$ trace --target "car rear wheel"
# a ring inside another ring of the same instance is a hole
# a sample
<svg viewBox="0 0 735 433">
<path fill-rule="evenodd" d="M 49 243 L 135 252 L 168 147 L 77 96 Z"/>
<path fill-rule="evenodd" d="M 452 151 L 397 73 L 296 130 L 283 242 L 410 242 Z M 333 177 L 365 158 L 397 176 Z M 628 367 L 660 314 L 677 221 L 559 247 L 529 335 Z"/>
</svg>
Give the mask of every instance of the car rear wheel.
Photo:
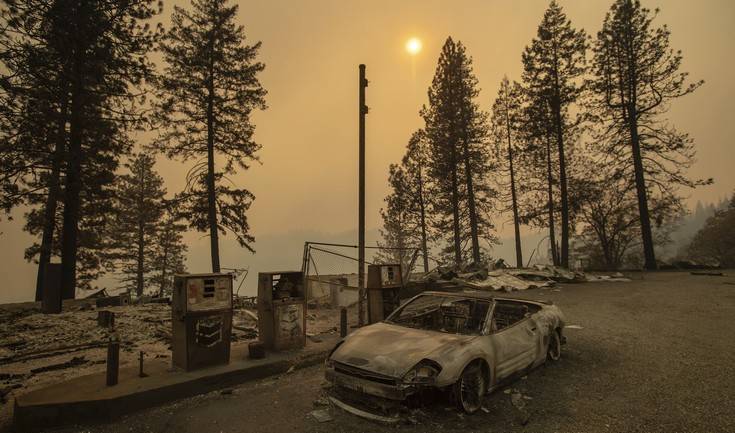
<svg viewBox="0 0 735 433">
<path fill-rule="evenodd" d="M 558 361 L 561 356 L 561 340 L 558 329 L 551 332 L 547 353 L 547 359 L 554 361 Z"/>
<path fill-rule="evenodd" d="M 481 367 L 478 363 L 474 363 L 466 367 L 459 379 L 454 386 L 454 395 L 458 408 L 468 414 L 472 414 L 478 411 L 482 406 L 486 390 L 486 381 Z"/>
</svg>

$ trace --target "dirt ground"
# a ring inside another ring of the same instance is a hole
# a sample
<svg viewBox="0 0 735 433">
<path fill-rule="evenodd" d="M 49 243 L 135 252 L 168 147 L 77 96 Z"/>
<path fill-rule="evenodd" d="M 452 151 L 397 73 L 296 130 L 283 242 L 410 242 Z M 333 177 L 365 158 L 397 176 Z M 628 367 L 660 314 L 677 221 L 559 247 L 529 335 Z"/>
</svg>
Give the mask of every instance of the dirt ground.
<svg viewBox="0 0 735 433">
<path fill-rule="evenodd" d="M 386 431 L 531 432 L 729 432 L 735 431 L 735 334 L 735 276 L 696 276 L 683 273 L 632 274 L 633 281 L 626 283 L 608 282 L 558 285 L 552 289 L 512 293 L 516 297 L 551 299 L 563 309 L 572 328 L 567 329 L 568 344 L 559 363 L 543 366 L 487 397 L 484 411 L 472 416 L 462 415 L 440 403 L 413 412 L 406 423 L 398 426 L 386 426 L 352 416 L 337 409 L 323 406 L 323 372 L 320 366 L 155 408 L 129 416 L 112 424 L 69 428 L 60 431 L 106 433 L 139 432 L 378 432 Z M 309 413 L 324 407 L 334 419 L 320 424 Z M 517 409 L 523 404 L 526 416 Z"/>
</svg>

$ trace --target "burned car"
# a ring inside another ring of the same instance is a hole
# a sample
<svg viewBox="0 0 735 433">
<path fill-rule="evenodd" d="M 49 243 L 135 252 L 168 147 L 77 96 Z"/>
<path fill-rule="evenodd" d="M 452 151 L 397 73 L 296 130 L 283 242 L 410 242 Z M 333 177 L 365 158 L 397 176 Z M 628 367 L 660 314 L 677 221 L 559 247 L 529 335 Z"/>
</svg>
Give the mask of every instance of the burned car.
<svg viewBox="0 0 735 433">
<path fill-rule="evenodd" d="M 550 302 L 493 297 L 489 292 L 424 292 L 412 298 L 396 310 L 384 321 L 364 327 L 352 333 L 338 343 L 327 358 L 325 376 L 336 391 L 333 399 L 340 407 L 361 410 L 354 402 L 372 401 L 371 407 L 381 406 L 380 402 L 403 401 L 429 389 L 447 392 L 460 410 L 473 414 L 482 407 L 484 395 L 494 389 L 504 380 L 550 360 L 559 360 L 565 339 L 563 334 L 564 320 L 561 310 Z"/>
</svg>

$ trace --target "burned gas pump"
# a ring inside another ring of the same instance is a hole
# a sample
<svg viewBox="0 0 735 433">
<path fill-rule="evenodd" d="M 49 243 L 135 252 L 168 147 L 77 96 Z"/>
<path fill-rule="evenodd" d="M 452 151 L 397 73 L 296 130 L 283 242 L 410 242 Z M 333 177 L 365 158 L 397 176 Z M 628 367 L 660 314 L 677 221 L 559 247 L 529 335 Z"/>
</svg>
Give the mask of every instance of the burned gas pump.
<svg viewBox="0 0 735 433">
<path fill-rule="evenodd" d="M 373 264 L 368 266 L 367 292 L 368 298 L 368 316 L 370 324 L 382 321 L 400 305 L 400 291 L 403 286 L 402 268 L 400 264 Z"/>
<path fill-rule="evenodd" d="M 284 350 L 303 347 L 306 343 L 306 296 L 303 273 L 296 271 L 289 272 L 267 272 L 259 273 L 257 306 L 258 310 L 258 326 L 260 340 L 266 348 L 274 350 Z"/>
<path fill-rule="evenodd" d="M 187 371 L 210 366 L 229 363 L 232 323 L 232 275 L 220 273 L 210 274 L 188 274 L 175 276 L 172 298 L 172 355 L 173 365 Z"/>
</svg>

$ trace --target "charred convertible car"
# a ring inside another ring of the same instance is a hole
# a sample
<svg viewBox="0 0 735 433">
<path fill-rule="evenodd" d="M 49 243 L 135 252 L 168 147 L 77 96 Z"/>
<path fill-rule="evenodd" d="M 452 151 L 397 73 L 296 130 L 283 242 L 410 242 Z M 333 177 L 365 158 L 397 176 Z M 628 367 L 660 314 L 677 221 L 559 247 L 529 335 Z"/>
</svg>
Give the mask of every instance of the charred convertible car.
<svg viewBox="0 0 735 433">
<path fill-rule="evenodd" d="M 560 309 L 549 302 L 494 297 L 487 292 L 425 292 L 412 298 L 382 322 L 361 328 L 338 343 L 326 360 L 326 378 L 332 383 L 335 394 L 333 401 L 344 408 L 361 412 L 355 401 L 373 403 L 367 407 L 382 407 L 382 403 L 401 401 L 431 389 L 449 392 L 460 409 L 472 414 L 481 408 L 484 395 L 492 390 L 503 380 L 541 364 L 547 360 L 559 360 L 563 337 L 564 319 Z"/>
</svg>

